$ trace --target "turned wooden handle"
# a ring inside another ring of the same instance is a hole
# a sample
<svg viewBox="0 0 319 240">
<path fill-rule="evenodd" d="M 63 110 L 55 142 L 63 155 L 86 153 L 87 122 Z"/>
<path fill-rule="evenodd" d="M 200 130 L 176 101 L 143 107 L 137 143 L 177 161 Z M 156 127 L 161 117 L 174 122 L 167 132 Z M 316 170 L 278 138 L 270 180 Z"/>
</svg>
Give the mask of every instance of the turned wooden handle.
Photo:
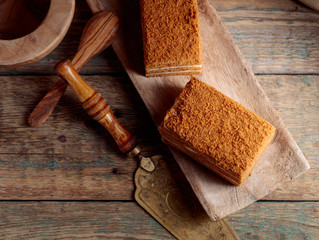
<svg viewBox="0 0 319 240">
<path fill-rule="evenodd" d="M 110 12 L 99 12 L 92 17 L 88 22 L 85 27 L 82 34 L 78 50 L 72 61 L 74 67 L 78 72 L 82 67 L 82 66 L 95 56 L 100 53 L 111 44 L 115 37 L 118 30 L 119 24 L 118 17 L 114 13 Z M 59 79 L 46 95 L 45 95 L 32 112 L 28 120 L 30 126 L 34 127 L 39 125 L 43 123 L 51 114 L 57 104 L 64 93 L 67 87 L 67 85 L 63 79 Z"/>
<path fill-rule="evenodd" d="M 73 90 L 81 102 L 83 107 L 92 118 L 97 121 L 105 128 L 106 128 L 116 142 L 120 150 L 124 153 L 128 153 L 136 147 L 136 139 L 121 125 L 112 112 L 109 105 L 107 103 L 104 98 L 87 84 L 75 70 L 72 64 L 69 60 L 63 60 L 58 63 L 55 68 L 55 72 L 62 78 L 66 81 Z"/>
</svg>

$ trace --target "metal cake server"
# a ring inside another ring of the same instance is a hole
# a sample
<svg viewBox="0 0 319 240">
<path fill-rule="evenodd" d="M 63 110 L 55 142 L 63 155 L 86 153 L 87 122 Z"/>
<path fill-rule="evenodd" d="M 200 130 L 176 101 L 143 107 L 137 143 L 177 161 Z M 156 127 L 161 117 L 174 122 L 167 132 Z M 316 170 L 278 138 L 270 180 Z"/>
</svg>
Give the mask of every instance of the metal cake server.
<svg viewBox="0 0 319 240">
<path fill-rule="evenodd" d="M 135 197 L 136 201 L 147 211 L 161 224 L 177 238 L 186 240 L 195 239 L 202 240 L 207 239 L 239 239 L 231 227 L 226 219 L 216 221 L 212 221 L 203 209 L 189 185 L 186 182 L 186 180 L 179 169 L 173 171 L 168 165 L 166 161 L 160 154 L 152 157 L 143 157 L 141 153 L 141 149 L 137 144 L 135 137 L 130 134 L 118 121 L 115 117 L 106 101 L 81 78 L 74 68 L 69 60 L 64 60 L 57 64 L 55 69 L 56 73 L 68 83 L 78 97 L 81 102 L 83 107 L 93 119 L 97 121 L 105 127 L 115 140 L 120 150 L 130 156 L 139 159 L 140 165 L 135 174 L 135 182 L 136 186 Z M 170 165 L 174 165 L 172 160 Z"/>
</svg>

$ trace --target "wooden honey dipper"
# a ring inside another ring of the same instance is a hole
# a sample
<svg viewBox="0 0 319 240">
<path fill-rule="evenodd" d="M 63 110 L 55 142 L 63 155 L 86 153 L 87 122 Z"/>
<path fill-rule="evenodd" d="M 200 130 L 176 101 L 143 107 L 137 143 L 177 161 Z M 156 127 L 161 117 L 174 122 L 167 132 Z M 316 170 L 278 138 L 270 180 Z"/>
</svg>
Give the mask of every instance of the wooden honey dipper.
<svg viewBox="0 0 319 240">
<path fill-rule="evenodd" d="M 77 52 L 72 61 L 75 69 L 80 70 L 84 64 L 88 62 L 92 58 L 103 51 L 106 48 L 111 45 L 115 37 L 118 30 L 119 22 L 118 17 L 114 13 L 110 12 L 103 11 L 96 14 L 89 20 L 84 29 L 81 38 Z M 64 93 L 67 87 L 67 83 L 63 80 L 59 79 L 46 95 L 44 96 L 32 112 L 29 117 L 28 121 L 30 126 L 34 127 L 38 126 L 44 122 L 51 114 L 57 104 Z"/>
<path fill-rule="evenodd" d="M 111 135 L 117 144 L 121 152 L 126 153 L 129 157 L 133 157 L 137 156 L 140 161 L 140 166 L 147 171 L 152 172 L 155 168 L 155 167 L 151 159 L 144 157 L 140 154 L 141 148 L 137 145 L 136 138 L 129 133 L 120 123 L 115 117 L 105 99 L 85 82 L 77 72 L 74 67 L 70 60 L 63 60 L 58 63 L 55 68 L 55 72 L 63 79 L 68 83 L 79 99 L 82 104 L 82 106 L 92 118 L 100 123 Z"/>
</svg>

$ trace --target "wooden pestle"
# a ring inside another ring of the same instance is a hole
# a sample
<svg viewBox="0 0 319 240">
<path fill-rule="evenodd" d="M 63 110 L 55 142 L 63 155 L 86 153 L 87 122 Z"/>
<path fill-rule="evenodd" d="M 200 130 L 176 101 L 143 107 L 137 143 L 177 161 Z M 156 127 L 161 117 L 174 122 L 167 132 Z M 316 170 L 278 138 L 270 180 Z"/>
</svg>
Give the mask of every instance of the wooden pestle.
<svg viewBox="0 0 319 240">
<path fill-rule="evenodd" d="M 100 53 L 111 44 L 115 37 L 118 29 L 119 24 L 118 17 L 114 13 L 110 12 L 99 12 L 92 17 L 88 22 L 85 27 L 83 31 L 77 52 L 72 61 L 74 67 L 78 72 L 85 63 L 95 56 Z M 51 114 L 60 99 L 64 93 L 66 89 L 67 85 L 65 81 L 60 78 L 45 96 L 44 96 L 32 112 L 28 120 L 30 126 L 34 127 L 38 126 L 44 122 Z"/>
<path fill-rule="evenodd" d="M 105 128 L 106 128 L 116 142 L 120 150 L 124 153 L 128 153 L 132 157 L 138 154 L 140 150 L 137 146 L 135 137 L 130 134 L 118 121 L 112 112 L 109 105 L 107 103 L 104 98 L 87 84 L 76 71 L 70 60 L 63 60 L 58 63 L 55 68 L 55 72 L 68 83 L 79 99 L 83 107 L 92 118 L 97 121 Z"/>
</svg>

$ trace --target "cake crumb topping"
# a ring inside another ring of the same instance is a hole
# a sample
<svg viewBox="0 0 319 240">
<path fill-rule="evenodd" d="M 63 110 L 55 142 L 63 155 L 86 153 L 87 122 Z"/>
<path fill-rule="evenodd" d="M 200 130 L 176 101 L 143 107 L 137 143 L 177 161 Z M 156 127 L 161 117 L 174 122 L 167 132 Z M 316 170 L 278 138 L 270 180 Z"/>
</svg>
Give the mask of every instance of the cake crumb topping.
<svg viewBox="0 0 319 240">
<path fill-rule="evenodd" d="M 225 95 L 214 88 L 194 77 L 192 77 L 180 95 L 176 100 L 174 105 L 168 112 L 163 123 L 166 128 L 176 136 L 178 136 L 179 142 L 183 142 L 189 146 L 198 153 L 211 156 L 215 164 L 234 173 L 241 174 L 248 169 L 254 166 L 269 143 L 275 132 L 275 128 L 268 122 Z"/>
<path fill-rule="evenodd" d="M 196 0 L 140 0 L 141 12 L 141 18 L 143 37 L 144 60 L 146 71 L 149 69 L 173 66 L 187 66 L 181 69 L 191 68 L 195 65 L 201 65 L 202 63 L 201 44 L 200 44 L 197 2 Z"/>
</svg>

